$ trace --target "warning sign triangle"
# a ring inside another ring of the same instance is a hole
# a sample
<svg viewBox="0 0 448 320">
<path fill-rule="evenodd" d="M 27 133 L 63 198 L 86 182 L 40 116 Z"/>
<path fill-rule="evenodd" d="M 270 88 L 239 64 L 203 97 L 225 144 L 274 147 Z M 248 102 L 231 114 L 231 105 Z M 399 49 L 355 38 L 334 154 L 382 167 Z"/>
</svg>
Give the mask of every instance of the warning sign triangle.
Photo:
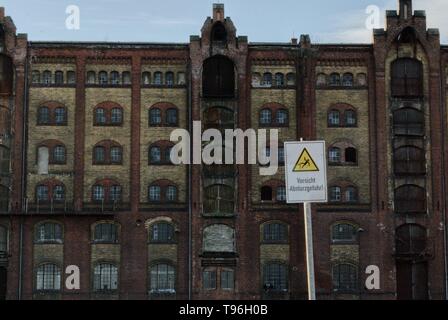
<svg viewBox="0 0 448 320">
<path fill-rule="evenodd" d="M 319 169 L 316 164 L 315 162 L 306 148 L 304 148 L 297 162 L 294 167 L 293 172 L 314 172 L 319 171 Z"/>
</svg>

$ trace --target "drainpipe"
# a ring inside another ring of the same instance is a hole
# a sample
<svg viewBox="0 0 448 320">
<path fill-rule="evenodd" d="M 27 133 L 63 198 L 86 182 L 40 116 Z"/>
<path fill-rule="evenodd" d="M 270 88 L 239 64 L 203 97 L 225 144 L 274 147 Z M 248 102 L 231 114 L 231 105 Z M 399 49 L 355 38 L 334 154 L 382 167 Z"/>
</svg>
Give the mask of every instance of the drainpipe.
<svg viewBox="0 0 448 320">
<path fill-rule="evenodd" d="M 446 197 L 444 197 L 442 205 L 442 215 L 444 230 L 444 241 L 443 245 L 444 251 L 444 262 L 445 296 L 445 300 L 448 300 L 448 254 L 447 250 L 448 242 L 448 235 L 446 213 L 447 204 L 446 201 Z M 442 166 L 442 173 L 446 172 L 445 169 L 445 153 L 446 149 L 445 144 L 446 141 L 445 132 L 446 115 L 444 111 L 446 103 L 444 98 L 442 81 L 440 81 L 440 101 L 441 99 L 440 108 L 440 114 L 442 118 L 441 132 L 442 150 L 441 154 L 442 158 L 441 164 Z M 442 194 L 446 196 L 446 187 L 445 176 L 442 174 Z M 442 67 L 442 62 L 440 62 L 440 70 L 445 70 Z M 441 80 L 445 80 L 445 76 L 442 75 Z"/>
<path fill-rule="evenodd" d="M 26 180 L 26 176 L 25 172 L 26 168 L 26 149 L 27 145 L 26 140 L 28 117 L 28 55 L 25 61 L 24 74 L 23 105 L 22 137 L 21 165 L 22 167 L 21 185 L 20 214 L 23 214 L 25 209 L 24 199 L 26 187 L 25 186 Z M 23 249 L 24 227 L 24 220 L 23 215 L 20 220 L 20 229 L 19 252 L 19 276 L 18 295 L 18 299 L 22 301 L 23 281 Z"/>
<path fill-rule="evenodd" d="M 193 156 L 190 151 L 190 165 L 188 165 L 188 179 L 189 205 L 188 220 L 189 218 L 188 227 L 188 263 L 189 276 L 188 281 L 188 299 L 192 300 L 192 253 L 192 162 Z M 191 58 L 190 60 L 187 71 L 189 75 L 190 75 L 187 88 L 188 88 L 187 96 L 188 102 L 188 118 L 189 120 L 188 127 L 190 134 L 190 146 L 192 142 L 192 96 L 191 92 L 192 88 L 192 77 L 193 79 L 191 64 Z"/>
</svg>

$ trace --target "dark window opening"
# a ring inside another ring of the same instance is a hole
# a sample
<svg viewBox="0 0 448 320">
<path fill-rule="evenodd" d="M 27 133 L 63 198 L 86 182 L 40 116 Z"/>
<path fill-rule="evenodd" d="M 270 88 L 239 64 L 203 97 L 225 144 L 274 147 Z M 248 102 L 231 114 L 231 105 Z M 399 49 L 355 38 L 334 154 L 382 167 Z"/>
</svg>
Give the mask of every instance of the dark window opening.
<svg viewBox="0 0 448 320">
<path fill-rule="evenodd" d="M 357 229 L 354 225 L 346 223 L 340 223 L 335 225 L 334 225 L 332 229 L 332 241 L 335 243 L 339 242 L 348 243 L 356 243 L 358 239 L 357 234 Z"/>
<path fill-rule="evenodd" d="M 234 63 L 228 58 L 221 56 L 215 56 L 205 61 L 203 71 L 203 96 L 210 98 L 233 98 L 235 95 L 235 76 Z"/>
<path fill-rule="evenodd" d="M 225 43 L 227 40 L 227 32 L 225 27 L 221 22 L 217 22 L 213 27 L 211 35 L 212 35 L 212 41 L 215 42 L 221 42 Z"/>
<path fill-rule="evenodd" d="M 343 293 L 347 293 L 356 292 L 358 288 L 358 276 L 357 267 L 349 264 L 340 264 L 333 267 L 332 273 L 333 279 L 333 290 L 337 292 Z"/>
<path fill-rule="evenodd" d="M 261 201 L 272 201 L 273 197 L 273 193 L 272 188 L 268 186 L 265 186 L 261 188 Z"/>
<path fill-rule="evenodd" d="M 5 55 L 1 54 L 0 55 L 0 94 L 4 94 L 11 95 L 13 90 L 13 63 L 11 58 Z"/>
<path fill-rule="evenodd" d="M 357 162 L 357 150 L 354 148 L 349 147 L 351 148 L 345 148 L 345 162 L 349 164 L 356 164 Z"/>
<path fill-rule="evenodd" d="M 412 224 L 408 224 L 400 227 L 396 230 L 396 234 L 395 238 L 396 244 L 396 253 L 399 255 L 418 255 L 422 253 L 426 249 L 427 245 L 427 236 L 426 229 L 418 225 Z"/>
</svg>

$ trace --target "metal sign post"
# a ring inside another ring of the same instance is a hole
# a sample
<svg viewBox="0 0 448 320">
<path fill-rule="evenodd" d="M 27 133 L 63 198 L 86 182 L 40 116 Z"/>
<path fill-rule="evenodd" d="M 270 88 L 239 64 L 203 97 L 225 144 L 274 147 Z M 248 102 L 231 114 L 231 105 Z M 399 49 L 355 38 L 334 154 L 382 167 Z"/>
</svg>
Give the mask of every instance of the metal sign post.
<svg viewBox="0 0 448 320">
<path fill-rule="evenodd" d="M 287 189 L 287 204 L 303 203 L 304 209 L 304 222 L 306 249 L 307 273 L 308 296 L 310 300 L 316 300 L 314 258 L 313 241 L 312 214 L 311 203 L 327 202 L 326 152 L 325 141 L 320 141 L 306 142 L 302 141 L 300 142 L 286 142 L 285 146 L 286 168 L 285 172 Z"/>
</svg>

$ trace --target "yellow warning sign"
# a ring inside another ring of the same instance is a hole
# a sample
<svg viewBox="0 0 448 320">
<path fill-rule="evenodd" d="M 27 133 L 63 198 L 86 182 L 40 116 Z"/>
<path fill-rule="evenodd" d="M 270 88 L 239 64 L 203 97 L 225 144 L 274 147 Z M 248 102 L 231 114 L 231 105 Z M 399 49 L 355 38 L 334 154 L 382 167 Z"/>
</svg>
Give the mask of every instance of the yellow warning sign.
<svg viewBox="0 0 448 320">
<path fill-rule="evenodd" d="M 304 148 L 297 162 L 294 167 L 293 172 L 315 172 L 319 171 L 319 169 L 316 164 L 315 162 L 306 148 Z"/>
</svg>

